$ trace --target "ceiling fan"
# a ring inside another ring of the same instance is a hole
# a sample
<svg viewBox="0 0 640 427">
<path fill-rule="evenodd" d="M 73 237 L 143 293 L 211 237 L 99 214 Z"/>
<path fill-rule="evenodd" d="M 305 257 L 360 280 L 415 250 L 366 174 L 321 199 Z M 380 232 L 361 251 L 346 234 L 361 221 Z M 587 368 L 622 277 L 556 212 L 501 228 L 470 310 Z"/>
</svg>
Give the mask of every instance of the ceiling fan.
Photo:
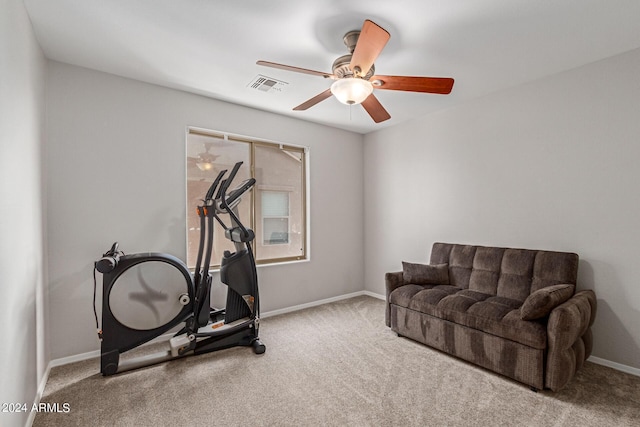
<svg viewBox="0 0 640 427">
<path fill-rule="evenodd" d="M 374 63 L 390 38 L 390 34 L 384 29 L 372 21 L 365 20 L 361 30 L 349 31 L 343 38 L 344 42 L 351 53 L 340 57 L 335 60 L 332 67 L 332 73 L 328 73 L 260 60 L 258 65 L 324 77 L 335 80 L 330 88 L 292 109 L 296 111 L 306 110 L 333 95 L 341 102 L 348 105 L 361 104 L 374 121 L 378 123 L 387 120 L 391 117 L 373 93 L 373 89 L 393 90 L 440 94 L 450 94 L 455 80 L 451 78 L 376 75 Z"/>
</svg>

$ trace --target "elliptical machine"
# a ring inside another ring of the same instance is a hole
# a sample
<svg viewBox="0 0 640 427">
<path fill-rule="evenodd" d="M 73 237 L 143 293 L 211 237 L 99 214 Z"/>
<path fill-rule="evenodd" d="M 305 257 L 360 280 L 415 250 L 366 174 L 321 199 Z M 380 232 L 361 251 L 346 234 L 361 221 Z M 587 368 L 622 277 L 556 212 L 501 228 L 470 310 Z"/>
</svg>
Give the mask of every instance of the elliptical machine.
<svg viewBox="0 0 640 427">
<path fill-rule="evenodd" d="M 101 346 L 101 373 L 105 376 L 182 357 L 214 351 L 236 346 L 250 346 L 256 354 L 264 353 L 266 348 L 259 338 L 259 296 L 255 261 L 251 243 L 255 236 L 253 230 L 245 227 L 240 220 L 237 207 L 243 194 L 254 186 L 255 178 L 247 179 L 228 193 L 229 187 L 243 162 L 237 162 L 228 177 L 223 180 L 226 170 L 220 172 L 210 187 L 197 211 L 200 221 L 200 239 L 195 270 L 193 275 L 181 260 L 171 255 L 160 253 L 142 253 L 127 255 L 118 250 L 117 241 L 94 265 L 94 310 Z M 234 243 L 235 252 L 225 251 L 221 261 L 220 279 L 228 288 L 225 309 L 210 308 L 211 278 L 209 271 L 212 251 L 214 218 L 225 230 L 225 237 Z M 160 336 L 181 323 L 185 324 L 169 341 L 169 350 L 160 353 L 120 361 L 121 354 Z M 99 326 L 95 304 L 95 270 L 103 274 L 102 331 Z M 231 225 L 227 226 L 220 217 L 223 213 L 230 216 Z"/>
</svg>

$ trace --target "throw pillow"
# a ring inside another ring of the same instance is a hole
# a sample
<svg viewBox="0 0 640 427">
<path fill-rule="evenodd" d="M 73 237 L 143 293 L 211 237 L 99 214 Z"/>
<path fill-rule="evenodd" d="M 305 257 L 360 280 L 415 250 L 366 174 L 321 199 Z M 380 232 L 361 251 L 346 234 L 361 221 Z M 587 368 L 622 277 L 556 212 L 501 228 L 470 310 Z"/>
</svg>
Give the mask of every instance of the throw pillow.
<svg viewBox="0 0 640 427">
<path fill-rule="evenodd" d="M 403 261 L 403 278 L 405 283 L 424 285 L 430 284 L 435 285 L 449 285 L 449 277 L 448 264 L 444 264 L 430 265 L 409 263 Z"/>
<path fill-rule="evenodd" d="M 542 318 L 548 315 L 556 307 L 571 298 L 574 293 L 574 285 L 568 284 L 560 284 L 542 288 L 530 294 L 526 299 L 521 307 L 521 319 L 526 320 L 533 320 Z"/>
</svg>

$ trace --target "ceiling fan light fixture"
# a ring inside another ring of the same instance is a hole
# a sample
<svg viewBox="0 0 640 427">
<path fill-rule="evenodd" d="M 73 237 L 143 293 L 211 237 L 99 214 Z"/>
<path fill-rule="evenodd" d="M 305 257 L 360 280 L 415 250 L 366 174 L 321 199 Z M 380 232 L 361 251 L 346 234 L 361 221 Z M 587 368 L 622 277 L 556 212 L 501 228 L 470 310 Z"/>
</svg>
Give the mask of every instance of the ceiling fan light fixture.
<svg viewBox="0 0 640 427">
<path fill-rule="evenodd" d="M 200 170 L 204 172 L 212 170 L 214 165 L 213 164 L 213 163 L 205 161 L 199 161 L 201 162 L 197 162 L 196 165 Z"/>
<path fill-rule="evenodd" d="M 360 104 L 373 92 L 373 86 L 369 81 L 359 78 L 350 77 L 337 80 L 331 85 L 331 93 L 342 103 L 347 105 Z"/>
</svg>

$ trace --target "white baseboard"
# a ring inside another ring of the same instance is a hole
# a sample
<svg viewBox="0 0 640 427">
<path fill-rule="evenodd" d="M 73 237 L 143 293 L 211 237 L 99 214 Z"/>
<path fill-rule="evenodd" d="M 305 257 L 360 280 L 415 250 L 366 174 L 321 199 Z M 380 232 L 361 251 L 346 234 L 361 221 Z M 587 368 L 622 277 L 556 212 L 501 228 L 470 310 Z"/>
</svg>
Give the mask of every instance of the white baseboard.
<svg viewBox="0 0 640 427">
<path fill-rule="evenodd" d="M 360 291 L 351 293 L 307 303 L 270 311 L 261 314 L 260 318 L 265 318 L 297 311 L 304 309 L 313 307 L 329 303 L 364 295 L 366 291 Z"/>
<path fill-rule="evenodd" d="M 592 356 L 590 356 L 587 361 L 604 366 L 612 368 L 616 370 L 640 377 L 640 369 L 625 365 L 614 362 L 604 359 Z"/>
<path fill-rule="evenodd" d="M 39 405 L 43 395 L 49 376 L 52 366 L 51 361 L 47 366 L 44 374 L 39 383 L 36 395 L 34 400 L 33 405 Z M 27 427 L 31 427 L 35 419 L 37 411 L 30 411 L 29 416 L 25 425 Z"/>
<path fill-rule="evenodd" d="M 93 351 L 84 353 L 65 357 L 52 360 L 49 365 L 53 368 L 54 367 L 65 365 L 93 358 L 100 357 L 100 350 L 95 350 Z"/>
<path fill-rule="evenodd" d="M 364 292 L 363 290 L 363 295 L 369 296 L 375 298 L 385 301 L 386 301 L 386 299 L 385 295 L 379 294 L 369 291 L 365 290 Z"/>
</svg>

